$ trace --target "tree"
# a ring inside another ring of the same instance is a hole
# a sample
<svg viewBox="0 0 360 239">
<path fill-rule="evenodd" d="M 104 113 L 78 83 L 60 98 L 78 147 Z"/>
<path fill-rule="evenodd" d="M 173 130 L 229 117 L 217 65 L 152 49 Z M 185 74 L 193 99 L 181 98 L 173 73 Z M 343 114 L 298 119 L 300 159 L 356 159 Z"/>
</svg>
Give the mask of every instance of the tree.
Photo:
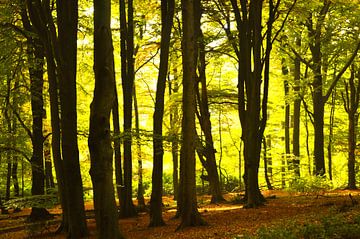
<svg viewBox="0 0 360 239">
<path fill-rule="evenodd" d="M 313 79 L 311 83 L 312 99 L 312 104 L 313 112 L 307 106 L 306 109 L 310 116 L 314 129 L 314 151 L 315 169 L 314 171 L 316 175 L 325 175 L 324 144 L 324 119 L 325 105 L 337 83 L 355 58 L 360 47 L 360 42 L 357 38 L 352 36 L 351 31 L 349 36 L 355 39 L 350 39 L 355 48 L 351 50 L 351 54 L 345 62 L 338 72 L 334 73 L 335 76 L 331 82 L 325 82 L 326 78 L 326 73 L 328 66 L 325 65 L 326 57 L 330 57 L 331 53 L 335 56 L 339 53 L 334 46 L 336 46 L 334 39 L 343 41 L 348 40 L 346 34 L 342 34 L 342 28 L 333 28 L 328 20 L 331 18 L 331 22 L 339 19 L 339 15 L 336 15 L 336 11 L 331 11 L 332 2 L 328 0 L 324 0 L 320 3 L 316 1 L 306 5 L 311 9 L 302 8 L 302 16 L 306 10 L 305 26 L 307 30 L 309 40 L 306 45 L 310 50 L 311 58 L 307 59 L 304 55 L 292 48 L 293 52 L 300 61 L 310 68 L 313 74 Z M 354 8 L 353 4 L 348 4 L 350 9 Z M 349 50 L 342 48 L 342 52 Z M 325 89 L 326 84 L 330 86 Z M 339 11 L 344 10 L 340 8 Z"/>
<path fill-rule="evenodd" d="M 82 181 L 80 171 L 79 157 L 77 137 L 76 82 L 77 48 L 78 3 L 78 0 L 70 1 L 57 0 L 57 6 L 58 46 L 54 43 L 54 48 L 58 47 L 59 52 L 57 57 L 58 65 L 57 72 L 59 76 L 59 82 L 61 113 L 61 140 L 62 152 L 65 176 L 67 184 L 66 187 L 68 197 L 69 219 L 69 226 L 68 230 L 70 238 L 77 238 L 85 236 L 87 232 L 83 195 Z"/>
<path fill-rule="evenodd" d="M 168 64 L 170 43 L 171 31 L 173 23 L 173 19 L 175 6 L 175 0 L 166 1 L 168 0 L 161 0 L 161 28 L 160 63 L 156 92 L 155 109 L 153 117 L 153 161 L 152 184 L 152 189 L 150 205 L 150 226 L 160 226 L 165 224 L 162 218 L 162 195 L 163 185 L 162 181 L 163 167 L 163 132 L 164 99 L 166 84 L 166 80 L 168 73 Z"/>
<path fill-rule="evenodd" d="M 133 0 L 129 0 L 126 7 L 125 0 L 120 0 L 120 36 L 121 58 L 121 73 L 123 93 L 124 115 L 124 160 L 123 158 L 124 166 L 123 168 L 124 172 L 124 183 L 122 191 L 123 193 L 121 201 L 123 202 L 120 206 L 120 213 L 121 217 L 131 217 L 137 214 L 132 199 L 132 152 L 131 148 L 132 144 L 132 104 L 133 98 L 134 72 L 134 32 L 133 9 Z"/>
<path fill-rule="evenodd" d="M 111 145 L 110 130 L 110 114 L 114 104 L 115 94 L 115 82 L 114 61 L 112 39 L 110 26 L 111 14 L 111 1 L 95 0 L 94 3 L 94 61 L 95 83 L 94 96 L 91 105 L 89 134 L 88 143 L 90 152 L 91 166 L 90 173 L 93 185 L 95 217 L 99 238 L 123 238 L 119 230 L 118 221 L 118 217 L 114 193 L 113 180 L 113 150 Z"/>
<path fill-rule="evenodd" d="M 33 152 L 31 160 L 32 170 L 32 195 L 44 195 L 44 168 L 43 166 L 44 162 L 43 157 L 43 86 L 44 78 L 43 80 L 44 68 L 44 46 L 38 35 L 37 38 L 30 34 L 25 37 L 27 37 L 27 53 L 29 65 L 30 88 L 32 112 L 32 134 L 28 129 L 27 132 L 31 139 L 33 147 Z M 36 35 L 36 31 L 29 21 L 30 11 L 29 9 L 29 17 L 24 5 L 21 5 L 21 13 L 22 23 L 25 30 Z M 48 217 L 49 213 L 46 209 L 43 208 L 33 207 L 30 216 L 31 220 L 39 220 Z M 25 4 L 25 2 L 21 3 Z"/>
<path fill-rule="evenodd" d="M 360 92 L 360 71 L 358 67 L 357 68 L 354 63 L 351 67 L 351 74 L 347 81 L 345 81 L 345 90 L 342 94 L 342 98 L 344 103 L 344 107 L 346 112 L 348 116 L 348 189 L 356 189 L 356 176 L 355 165 L 356 161 L 355 158 L 355 154 L 357 134 L 358 134 L 356 130 L 358 125 L 359 116 Z"/>
<path fill-rule="evenodd" d="M 204 225 L 205 223 L 201 217 L 197 209 L 195 170 L 195 106 L 195 90 L 196 68 L 196 44 L 194 24 L 195 9 L 194 5 L 199 4 L 199 0 L 182 0 L 181 4 L 182 10 L 182 15 L 183 37 L 182 45 L 183 75 L 183 91 L 182 106 L 183 110 L 182 129 L 182 146 L 180 158 L 180 192 L 179 196 L 180 202 L 178 210 L 181 217 L 181 223 L 178 228 L 179 229 L 190 226 Z"/>
<path fill-rule="evenodd" d="M 221 187 L 219 180 L 219 177 L 217 169 L 214 144 L 212 135 L 208 97 L 206 74 L 206 55 L 204 34 L 203 33 L 201 27 L 202 8 L 201 1 L 196 1 L 195 6 L 195 21 L 194 25 L 197 42 L 196 50 L 198 59 L 197 63 L 198 73 L 196 81 L 195 90 L 197 107 L 196 114 L 200 124 L 201 130 L 204 134 L 204 144 L 199 136 L 198 141 L 197 152 L 202 163 L 208 174 L 208 178 L 210 186 L 210 190 L 212 195 L 211 203 L 216 203 L 225 200 L 222 196 Z"/>
<path fill-rule="evenodd" d="M 78 5 L 77 1 L 67 2 L 61 1 L 57 1 L 57 30 L 53 20 L 51 3 L 39 0 L 35 1 L 27 0 L 27 7 L 30 19 L 39 38 L 44 46 L 48 72 L 51 107 L 51 112 L 53 136 L 53 150 L 55 166 L 58 175 L 60 196 L 62 202 L 65 221 L 62 228 L 68 232 L 70 237 L 78 238 L 86 235 L 87 232 L 82 187 L 77 140 L 76 86 L 77 29 L 78 15 Z M 60 112 L 58 106 L 60 100 Z"/>
</svg>

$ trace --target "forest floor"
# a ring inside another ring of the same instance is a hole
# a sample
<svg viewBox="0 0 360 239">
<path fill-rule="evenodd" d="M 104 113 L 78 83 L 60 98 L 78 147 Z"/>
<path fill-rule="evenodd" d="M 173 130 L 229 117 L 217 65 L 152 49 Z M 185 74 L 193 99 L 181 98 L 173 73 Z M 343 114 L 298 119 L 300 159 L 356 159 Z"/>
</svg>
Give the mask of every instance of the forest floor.
<svg viewBox="0 0 360 239">
<path fill-rule="evenodd" d="M 301 224 L 308 222 L 316 222 L 322 216 L 339 213 L 351 213 L 360 214 L 360 205 L 356 205 L 360 200 L 360 191 L 338 190 L 334 191 L 308 194 L 300 193 L 290 193 L 282 191 L 263 191 L 263 195 L 268 198 L 265 206 L 254 209 L 243 209 L 243 205 L 234 203 L 239 198 L 239 194 L 225 194 L 227 202 L 219 204 L 209 204 L 210 196 L 202 196 L 198 198 L 199 210 L 208 225 L 206 226 L 185 229 L 180 231 L 175 231 L 180 222 L 180 219 L 173 219 L 176 212 L 175 205 L 177 204 L 171 199 L 164 196 L 164 207 L 163 217 L 166 223 L 166 226 L 155 228 L 148 228 L 149 218 L 148 213 L 141 213 L 135 218 L 119 220 L 119 224 L 122 231 L 125 236 L 130 239 L 145 238 L 161 239 L 172 238 L 182 239 L 211 238 L 241 238 L 245 235 L 252 234 L 259 228 L 291 221 Z M 4 215 L 0 215 L 0 238 L 66 238 L 65 234 L 54 234 L 60 222 L 61 216 L 60 217 L 61 209 L 57 208 L 48 210 L 56 216 L 52 220 L 35 224 L 26 222 L 27 217 L 30 213 L 30 209 L 24 209 L 20 212 Z M 92 202 L 86 202 L 87 217 L 87 221 L 90 234 L 89 238 L 95 238 L 95 225 Z"/>
</svg>

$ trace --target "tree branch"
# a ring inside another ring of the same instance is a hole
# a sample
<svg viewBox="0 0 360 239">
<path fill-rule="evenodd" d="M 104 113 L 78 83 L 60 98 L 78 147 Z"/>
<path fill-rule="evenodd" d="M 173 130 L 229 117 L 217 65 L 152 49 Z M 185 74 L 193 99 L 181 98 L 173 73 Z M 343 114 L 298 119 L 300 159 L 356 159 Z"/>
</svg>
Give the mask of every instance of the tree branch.
<svg viewBox="0 0 360 239">
<path fill-rule="evenodd" d="M 357 44 L 357 46 L 352 55 L 342 69 L 335 78 L 331 84 L 325 96 L 324 97 L 324 103 L 326 102 L 331 94 L 332 91 L 335 87 L 337 83 L 341 77 L 347 69 L 351 64 L 357 55 L 358 52 L 360 48 L 360 40 Z"/>
</svg>

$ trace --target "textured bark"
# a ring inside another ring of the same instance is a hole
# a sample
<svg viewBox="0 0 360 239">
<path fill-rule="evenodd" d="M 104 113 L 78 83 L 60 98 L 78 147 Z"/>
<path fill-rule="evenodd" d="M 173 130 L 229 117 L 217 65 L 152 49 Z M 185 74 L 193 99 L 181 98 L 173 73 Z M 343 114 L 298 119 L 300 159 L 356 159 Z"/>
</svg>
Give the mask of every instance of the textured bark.
<svg viewBox="0 0 360 239">
<path fill-rule="evenodd" d="M 163 126 L 164 104 L 164 99 L 166 84 L 166 80 L 168 72 L 168 65 L 171 29 L 173 24 L 173 20 L 175 4 L 174 0 L 166 1 L 168 0 L 161 0 L 161 19 L 162 24 L 161 35 L 160 58 L 160 62 L 156 92 L 155 110 L 153 117 L 153 161 L 152 184 L 152 190 L 150 204 L 150 226 L 160 226 L 165 224 L 162 218 L 162 196 L 163 184 L 162 180 L 163 172 Z"/>
<path fill-rule="evenodd" d="M 111 146 L 110 129 L 110 114 L 114 104 L 115 94 L 114 62 L 112 40 L 110 25 L 111 11 L 111 4 L 109 0 L 94 0 L 94 61 L 95 83 L 94 96 L 91 104 L 89 137 L 88 141 L 90 153 L 91 164 L 90 173 L 93 185 L 95 215 L 98 238 L 123 238 L 119 230 L 118 217 L 114 193 L 113 180 L 113 150 Z"/>
<path fill-rule="evenodd" d="M 197 226 L 205 224 L 197 209 L 195 170 L 196 161 L 195 156 L 195 84 L 196 72 L 195 31 L 193 23 L 194 23 L 194 5 L 197 0 L 182 0 L 181 4 L 182 8 L 183 37 L 182 46 L 183 56 L 182 54 L 183 64 L 183 95 L 182 99 L 183 105 L 182 134 L 182 145 L 180 161 L 180 199 L 181 197 L 180 209 L 181 223 L 178 228 L 179 229 L 190 226 Z"/>
</svg>

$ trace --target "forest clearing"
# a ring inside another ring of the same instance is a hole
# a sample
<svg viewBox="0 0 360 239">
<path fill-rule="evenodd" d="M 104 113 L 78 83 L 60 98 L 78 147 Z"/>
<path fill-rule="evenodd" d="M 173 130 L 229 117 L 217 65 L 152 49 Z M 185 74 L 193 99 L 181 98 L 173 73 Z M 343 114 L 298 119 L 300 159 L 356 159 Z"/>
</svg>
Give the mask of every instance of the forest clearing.
<svg viewBox="0 0 360 239">
<path fill-rule="evenodd" d="M 262 192 L 267 199 L 266 206 L 247 210 L 235 199 L 241 198 L 235 193 L 223 195 L 227 201 L 219 204 L 210 204 L 210 196 L 199 196 L 199 211 L 209 225 L 198 227 L 193 227 L 180 231 L 176 231 L 180 219 L 174 219 L 176 212 L 176 205 L 172 199 L 168 197 L 163 198 L 164 208 L 163 216 L 166 225 L 161 227 L 149 227 L 149 215 L 144 211 L 134 218 L 119 220 L 119 225 L 126 238 L 137 239 L 168 239 L 175 238 L 184 239 L 213 238 L 224 239 L 247 238 L 256 235 L 259 228 L 267 230 L 271 228 L 278 228 L 278 232 L 270 237 L 254 237 L 258 238 L 289 238 L 286 232 L 290 233 L 294 226 L 299 229 L 309 225 L 316 225 L 325 218 L 329 220 L 325 226 L 334 228 L 330 229 L 337 233 L 333 235 L 329 234 L 327 238 L 360 238 L 360 214 L 360 190 L 338 190 L 326 192 L 299 193 L 273 190 Z M 47 222 L 34 223 L 25 221 L 30 213 L 30 209 L 24 209 L 20 212 L 0 216 L 0 232 L 1 238 L 8 239 L 37 238 L 66 238 L 66 234 L 54 234 L 60 223 L 61 210 L 57 207 L 49 210 L 55 217 Z M 94 215 L 92 202 L 86 202 L 85 205 L 90 238 L 96 238 Z M 357 223 L 357 229 L 350 234 L 344 234 L 340 227 L 344 225 L 344 221 L 339 221 L 340 217 L 348 223 Z M 316 234 L 318 228 L 314 228 L 308 232 L 309 238 L 319 238 Z"/>
</svg>

